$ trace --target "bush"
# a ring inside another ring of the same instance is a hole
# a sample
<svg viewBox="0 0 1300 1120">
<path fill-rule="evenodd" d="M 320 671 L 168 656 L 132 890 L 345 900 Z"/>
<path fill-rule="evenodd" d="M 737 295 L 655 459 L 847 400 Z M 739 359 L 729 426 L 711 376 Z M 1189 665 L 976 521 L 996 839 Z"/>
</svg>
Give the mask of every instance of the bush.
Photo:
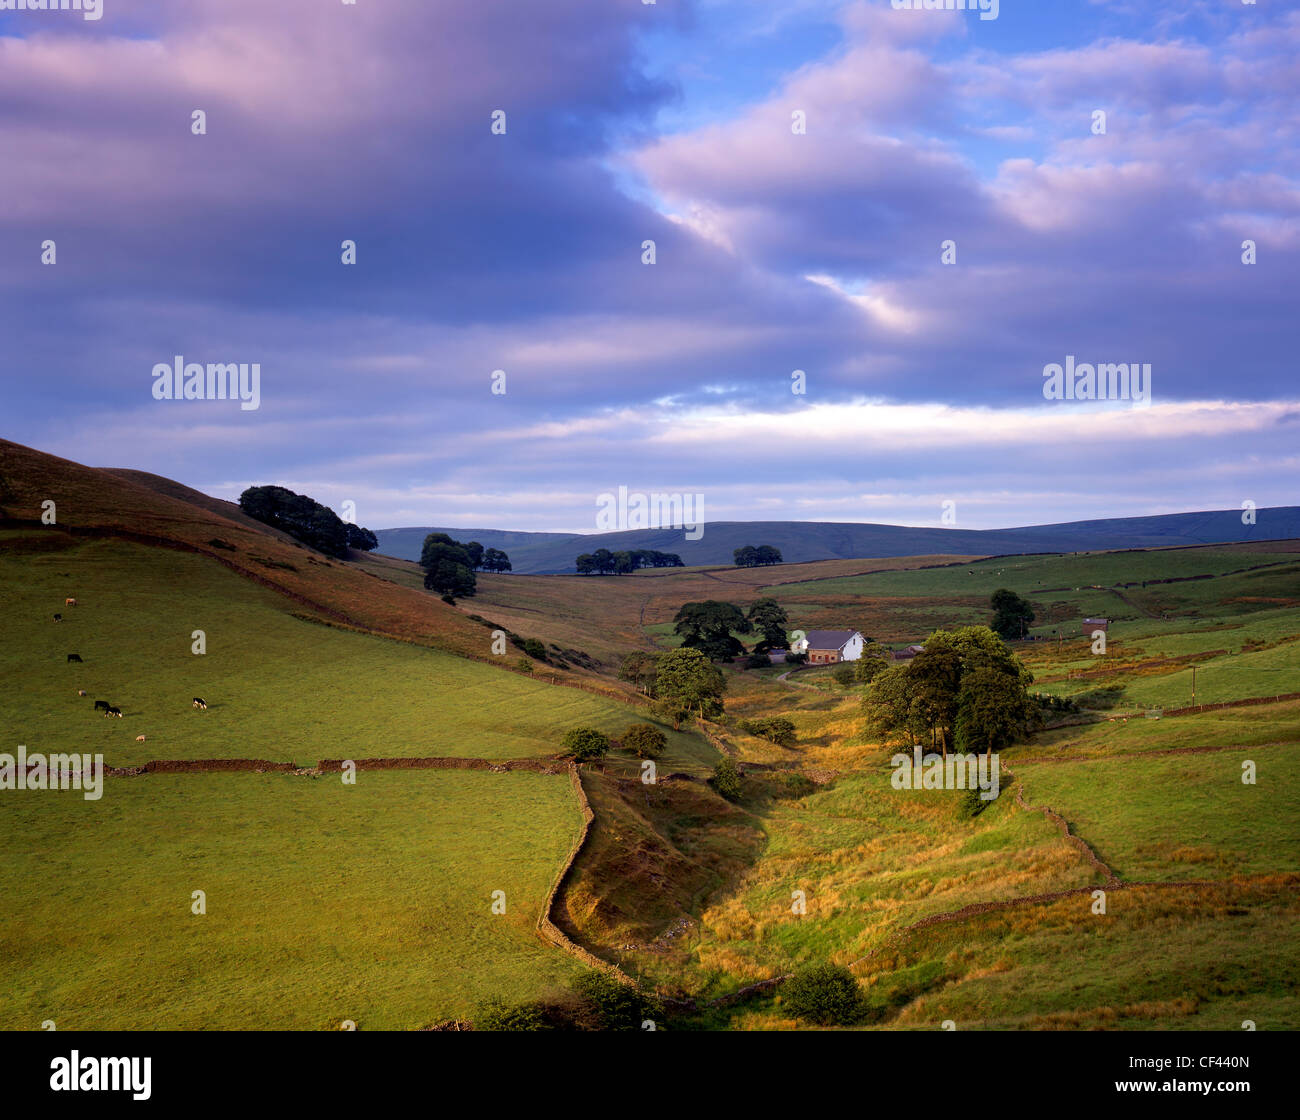
<svg viewBox="0 0 1300 1120">
<path fill-rule="evenodd" d="M 546 648 L 544 643 L 537 639 L 530 638 L 523 640 L 519 648 L 530 658 L 543 662 L 547 660 Z"/>
<path fill-rule="evenodd" d="M 482 1003 L 474 1014 L 473 1023 L 475 1031 L 537 1031 L 551 1029 L 546 1020 L 545 1011 L 541 1004 L 531 1001 L 513 1005 L 506 1004 L 500 997 Z"/>
<path fill-rule="evenodd" d="M 530 674 L 534 672 L 533 661 L 527 657 L 521 657 L 516 663 L 516 667 L 519 671 Z"/>
<path fill-rule="evenodd" d="M 823 963 L 799 970 L 781 988 L 781 1004 L 792 1016 L 820 1025 L 846 1025 L 854 1022 L 862 1015 L 863 1003 L 861 992 L 855 977 L 845 966 Z"/>
<path fill-rule="evenodd" d="M 772 663 L 771 659 L 768 653 L 755 651 L 747 657 L 744 664 L 746 669 L 757 669 L 770 667 Z"/>
<path fill-rule="evenodd" d="M 645 1020 L 657 1021 L 662 1016 L 662 1009 L 657 1002 L 636 988 L 625 984 L 606 973 L 592 970 L 581 975 L 572 983 L 571 988 L 579 1003 L 577 1023 L 580 1029 L 625 1031 L 640 1030 Z"/>
<path fill-rule="evenodd" d="M 723 797 L 732 801 L 738 800 L 741 793 L 741 775 L 735 763 L 729 758 L 723 758 L 713 770 L 712 783 L 716 791 Z"/>
<path fill-rule="evenodd" d="M 743 721 L 739 725 L 742 731 L 785 747 L 792 747 L 796 744 L 795 726 L 790 720 L 783 717 L 769 717 Z"/>
<path fill-rule="evenodd" d="M 803 797 L 815 791 L 817 787 L 813 781 L 805 775 L 788 771 L 782 778 L 785 795 L 791 797 Z"/>
<path fill-rule="evenodd" d="M 847 688 L 852 686 L 855 682 L 855 666 L 851 663 L 845 662 L 836 665 L 831 674 L 835 681 L 843 687 Z"/>
<path fill-rule="evenodd" d="M 629 726 L 621 738 L 621 747 L 642 759 L 655 759 L 661 757 L 667 746 L 667 739 L 662 731 L 650 724 L 641 723 Z"/>
<path fill-rule="evenodd" d="M 588 728 L 575 728 L 565 733 L 561 744 L 564 754 L 580 761 L 604 757 L 610 748 L 610 741 L 606 735 L 599 731 Z"/>
</svg>

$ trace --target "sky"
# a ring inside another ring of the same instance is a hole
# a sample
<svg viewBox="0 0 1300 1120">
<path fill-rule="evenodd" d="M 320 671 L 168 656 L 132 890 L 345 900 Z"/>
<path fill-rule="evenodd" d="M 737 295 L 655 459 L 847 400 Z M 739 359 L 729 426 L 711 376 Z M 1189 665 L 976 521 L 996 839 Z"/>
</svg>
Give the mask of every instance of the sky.
<svg viewBox="0 0 1300 1120">
<path fill-rule="evenodd" d="M 267 482 L 306 492 L 374 529 L 416 524 L 592 533 L 608 492 L 700 494 L 705 520 L 817 520 L 983 528 L 1300 502 L 1300 5 L 1230 0 L 1001 0 L 996 13 L 895 9 L 889 0 L 356 0 L 103 0 L 98 20 L 77 11 L 0 10 L 0 436 L 89 464 L 150 470 L 224 498 Z M 257 401 L 157 399 L 175 359 L 257 366 Z M 1151 374 L 1128 399 L 1047 399 L 1045 370 L 1118 362 Z"/>
</svg>

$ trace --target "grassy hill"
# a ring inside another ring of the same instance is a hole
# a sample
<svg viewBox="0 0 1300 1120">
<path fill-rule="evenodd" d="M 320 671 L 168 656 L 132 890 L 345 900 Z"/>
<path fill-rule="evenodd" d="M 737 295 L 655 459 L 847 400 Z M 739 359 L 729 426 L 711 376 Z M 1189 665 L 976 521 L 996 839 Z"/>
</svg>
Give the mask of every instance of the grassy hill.
<svg viewBox="0 0 1300 1120">
<path fill-rule="evenodd" d="M 709 522 L 698 542 L 686 540 L 682 530 L 663 529 L 584 534 L 523 533 L 497 530 L 423 527 L 377 530 L 381 551 L 401 559 L 418 560 L 425 535 L 437 531 L 507 551 L 516 573 L 572 573 L 576 556 L 603 548 L 612 550 L 650 549 L 679 554 L 686 565 L 731 565 L 736 547 L 765 544 L 778 548 L 787 564 L 839 558 L 892 558 L 939 554 L 979 556 L 1149 548 L 1228 542 L 1255 542 L 1300 537 L 1300 506 L 1258 510 L 1256 524 L 1243 526 L 1240 511 L 1215 511 L 1086 521 L 1005 529 L 975 530 L 796 521 Z"/>
</svg>

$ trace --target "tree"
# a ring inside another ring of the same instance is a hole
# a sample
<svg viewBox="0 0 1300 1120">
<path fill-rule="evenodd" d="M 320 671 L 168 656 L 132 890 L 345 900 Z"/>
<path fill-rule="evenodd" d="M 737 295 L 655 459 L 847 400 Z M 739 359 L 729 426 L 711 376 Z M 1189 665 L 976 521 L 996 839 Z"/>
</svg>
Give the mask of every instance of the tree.
<svg viewBox="0 0 1300 1120">
<path fill-rule="evenodd" d="M 891 662 L 886 650 L 879 644 L 871 640 L 867 640 L 860 658 L 854 664 L 855 680 L 859 683 L 870 684 L 880 672 L 890 667 Z"/>
<path fill-rule="evenodd" d="M 831 675 L 838 684 L 846 689 L 855 684 L 856 676 L 855 666 L 848 662 L 842 662 L 835 665 Z"/>
<path fill-rule="evenodd" d="M 613 563 L 613 570 L 615 574 L 629 574 L 635 570 L 635 566 L 630 551 L 619 551 L 614 553 L 612 557 Z"/>
<path fill-rule="evenodd" d="M 793 747 L 796 742 L 796 731 L 794 723 L 785 717 L 766 717 L 757 719 L 740 721 L 739 728 L 748 733 L 785 747 Z"/>
<path fill-rule="evenodd" d="M 504 572 L 513 570 L 507 554 L 503 551 L 495 548 L 488 548 L 483 554 L 480 561 L 483 570 L 490 572 Z"/>
<path fill-rule="evenodd" d="M 656 655 L 641 651 L 634 651 L 623 658 L 618 674 L 618 679 L 633 683 L 635 687 L 648 695 L 652 694 L 656 672 Z"/>
<path fill-rule="evenodd" d="M 667 748 L 667 739 L 662 731 L 650 724 L 641 723 L 629 726 L 620 740 L 621 747 L 642 759 L 655 759 L 660 757 Z"/>
<path fill-rule="evenodd" d="M 472 571 L 476 571 L 483 564 L 484 556 L 484 549 L 481 543 L 475 541 L 471 541 L 464 545 L 465 550 L 470 562 L 470 567 Z"/>
<path fill-rule="evenodd" d="M 1035 613 L 1030 603 L 1008 589 L 999 589 L 993 593 L 990 604 L 994 612 L 991 629 L 1005 640 L 1018 640 L 1027 637 L 1029 628 L 1035 619 Z"/>
<path fill-rule="evenodd" d="M 982 749 L 990 758 L 993 751 L 1004 749 L 1036 725 L 1040 718 L 1039 707 L 1017 678 L 995 668 L 975 668 L 964 676 L 958 698 L 958 710 L 955 723 L 955 738 L 957 751 L 979 753 Z"/>
<path fill-rule="evenodd" d="M 587 728 L 574 728 L 565 733 L 561 743 L 563 754 L 578 761 L 585 761 L 604 757 L 610 749 L 610 742 L 607 736 L 598 730 Z"/>
<path fill-rule="evenodd" d="M 877 675 L 870 686 L 864 699 L 863 708 L 870 730 L 886 745 L 897 739 L 907 745 L 917 744 L 926 732 L 925 717 L 915 702 L 906 665 L 897 665 L 886 669 Z"/>
<path fill-rule="evenodd" d="M 471 554 L 466 545 L 456 541 L 444 533 L 429 533 L 423 542 L 420 563 L 426 572 L 424 583 L 425 589 L 437 591 L 446 598 L 469 597 L 476 593 L 476 580 Z"/>
<path fill-rule="evenodd" d="M 736 566 L 745 567 L 750 567 L 770 565 L 782 563 L 782 556 L 779 550 L 769 545 L 754 546 L 746 545 L 733 551 L 733 558 Z"/>
<path fill-rule="evenodd" d="M 580 1005 L 577 1017 L 579 1029 L 619 1031 L 640 1031 L 647 1020 L 656 1021 L 663 1015 L 659 1003 L 636 987 L 623 983 L 606 973 L 593 970 L 582 974 L 572 982 L 571 987 Z"/>
<path fill-rule="evenodd" d="M 674 618 L 674 630 L 682 639 L 683 647 L 699 650 L 714 660 L 730 659 L 745 651 L 743 645 L 732 635 L 732 631 L 747 633 L 753 628 L 739 608 L 732 603 L 711 601 L 685 603 Z"/>
<path fill-rule="evenodd" d="M 655 695 L 684 711 L 703 716 L 720 713 L 726 685 L 721 671 L 700 651 L 684 647 L 661 654 L 657 659 Z"/>
<path fill-rule="evenodd" d="M 767 545 L 761 545 L 756 550 L 756 556 L 757 564 L 761 566 L 778 564 L 782 563 L 782 555 L 779 550 L 774 547 Z"/>
<path fill-rule="evenodd" d="M 735 763 L 729 758 L 723 757 L 715 767 L 713 772 L 712 781 L 714 788 L 720 795 L 730 801 L 738 800 L 741 794 L 741 775 Z"/>
<path fill-rule="evenodd" d="M 752 603 L 746 616 L 753 630 L 758 632 L 763 636 L 755 648 L 755 652 L 766 652 L 774 648 L 785 648 L 788 644 L 787 630 L 788 624 L 788 617 L 785 611 L 774 598 L 762 598 Z"/>
<path fill-rule="evenodd" d="M 372 531 L 353 524 L 346 523 L 347 547 L 361 551 L 371 551 L 377 548 L 379 543 L 377 537 Z"/>
<path fill-rule="evenodd" d="M 597 571 L 594 556 L 589 553 L 579 555 L 576 559 L 575 564 L 577 573 L 583 575 L 590 575 Z"/>
<path fill-rule="evenodd" d="M 932 747 L 937 736 L 942 754 L 946 757 L 952 738 L 962 678 L 962 659 L 957 649 L 950 644 L 937 643 L 926 646 L 907 667 L 907 674 L 912 690 L 913 704 L 919 711 L 929 731 Z"/>
<path fill-rule="evenodd" d="M 859 1020 L 863 1010 L 863 1002 L 860 988 L 853 974 L 845 966 L 826 963 L 799 969 L 781 988 L 781 1004 L 792 1016 L 820 1025 L 847 1025 Z"/>
<path fill-rule="evenodd" d="M 239 505 L 245 514 L 286 533 L 305 545 L 338 559 L 346 559 L 350 540 L 349 526 L 332 511 L 309 497 L 278 486 L 248 487 L 240 496 Z M 369 530 L 358 530 L 368 534 Z"/>
</svg>

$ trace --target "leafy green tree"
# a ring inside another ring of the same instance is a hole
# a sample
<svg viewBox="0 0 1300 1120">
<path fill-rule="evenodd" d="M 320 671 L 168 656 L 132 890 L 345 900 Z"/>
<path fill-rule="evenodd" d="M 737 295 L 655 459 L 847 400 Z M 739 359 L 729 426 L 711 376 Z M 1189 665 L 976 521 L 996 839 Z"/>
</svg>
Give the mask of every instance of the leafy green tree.
<svg viewBox="0 0 1300 1120">
<path fill-rule="evenodd" d="M 463 546 L 469 559 L 469 565 L 472 571 L 476 571 L 483 565 L 484 555 L 484 548 L 482 544 L 476 541 L 472 541 L 467 543 Z"/>
<path fill-rule="evenodd" d="M 658 699 L 667 701 L 684 711 L 703 717 L 720 713 L 726 682 L 720 670 L 699 650 L 684 647 L 660 654 L 657 659 L 655 686 L 655 694 Z"/>
<path fill-rule="evenodd" d="M 785 747 L 793 747 L 796 742 L 796 731 L 794 723 L 785 717 L 765 717 L 740 722 L 739 727 L 743 731 Z"/>
<path fill-rule="evenodd" d="M 656 759 L 662 756 L 667 747 L 667 739 L 662 731 L 650 724 L 640 723 L 629 726 L 622 736 L 620 742 L 622 748 L 642 759 Z"/>
<path fill-rule="evenodd" d="M 854 664 L 847 662 L 842 662 L 835 665 L 831 675 L 838 684 L 845 688 L 851 687 L 856 682 L 856 673 Z"/>
<path fill-rule="evenodd" d="M 371 551 L 377 548 L 379 543 L 377 537 L 372 531 L 350 523 L 346 523 L 347 546 L 358 551 Z"/>
<path fill-rule="evenodd" d="M 743 646 L 731 632 L 749 633 L 753 627 L 737 605 L 711 600 L 683 604 L 674 619 L 674 630 L 682 639 L 682 647 L 698 650 L 715 660 L 729 659 L 745 651 Z"/>
<path fill-rule="evenodd" d="M 551 1029 L 547 1021 L 544 1007 L 539 1002 L 529 1001 L 511 1005 L 497 997 L 483 1002 L 474 1013 L 473 1024 L 475 1031 L 503 1032 L 508 1031 L 539 1031 Z"/>
<path fill-rule="evenodd" d="M 655 655 L 642 651 L 635 651 L 623 657 L 618 674 L 618 679 L 632 683 L 637 688 L 648 695 L 652 693 L 655 680 L 657 663 Z"/>
<path fill-rule="evenodd" d="M 932 644 L 926 646 L 907 667 L 907 675 L 912 688 L 913 706 L 919 710 L 929 733 L 932 747 L 936 739 L 945 758 L 952 740 L 953 728 L 956 718 L 963 668 L 962 659 L 956 647 L 944 644 Z"/>
<path fill-rule="evenodd" d="M 1040 719 L 1039 706 L 1016 677 L 994 668 L 980 667 L 968 672 L 963 678 L 958 700 L 954 734 L 958 751 L 990 754 L 1009 746 L 1035 726 Z"/>
<path fill-rule="evenodd" d="M 723 757 L 713 770 L 712 783 L 714 788 L 721 796 L 730 801 L 737 801 L 741 795 L 741 774 L 735 763 L 729 758 Z"/>
<path fill-rule="evenodd" d="M 427 535 L 423 543 L 420 562 L 426 573 L 424 583 L 426 589 L 435 591 L 447 598 L 469 597 L 475 594 L 476 582 L 471 555 L 466 546 L 454 540 L 446 533 L 432 533 Z"/>
<path fill-rule="evenodd" d="M 857 661 L 853 662 L 855 679 L 859 683 L 870 684 L 879 673 L 890 667 L 891 661 L 887 652 L 882 645 L 868 639 L 864 645 L 863 653 Z"/>
<path fill-rule="evenodd" d="M 897 740 L 908 746 L 920 743 L 927 730 L 926 716 L 915 701 L 906 665 L 897 665 L 884 670 L 876 676 L 867 691 L 863 706 L 869 729 L 886 745 Z"/>
<path fill-rule="evenodd" d="M 780 988 L 782 1007 L 795 1017 L 823 1026 L 852 1024 L 861 1017 L 863 1010 L 863 999 L 857 980 L 845 966 L 829 963 L 823 963 L 800 969 Z"/>
<path fill-rule="evenodd" d="M 776 648 L 785 648 L 788 644 L 788 617 L 785 611 L 774 598 L 762 598 L 751 604 L 746 616 L 753 630 L 761 634 L 761 639 L 755 647 L 755 652 L 764 652 Z"/>
<path fill-rule="evenodd" d="M 586 761 L 604 757 L 610 749 L 609 737 L 597 730 L 588 728 L 574 728 L 565 733 L 561 743 L 563 754 L 578 761 Z"/>
<path fill-rule="evenodd" d="M 620 551 L 613 553 L 613 574 L 631 574 L 635 569 L 635 565 L 633 561 L 632 554 L 628 551 Z"/>
<path fill-rule="evenodd" d="M 994 612 L 991 628 L 995 633 L 1007 640 L 1018 640 L 1027 637 L 1029 629 L 1035 618 L 1035 613 L 1030 603 L 1009 589 L 999 589 L 993 593 L 990 605 Z"/>
</svg>

